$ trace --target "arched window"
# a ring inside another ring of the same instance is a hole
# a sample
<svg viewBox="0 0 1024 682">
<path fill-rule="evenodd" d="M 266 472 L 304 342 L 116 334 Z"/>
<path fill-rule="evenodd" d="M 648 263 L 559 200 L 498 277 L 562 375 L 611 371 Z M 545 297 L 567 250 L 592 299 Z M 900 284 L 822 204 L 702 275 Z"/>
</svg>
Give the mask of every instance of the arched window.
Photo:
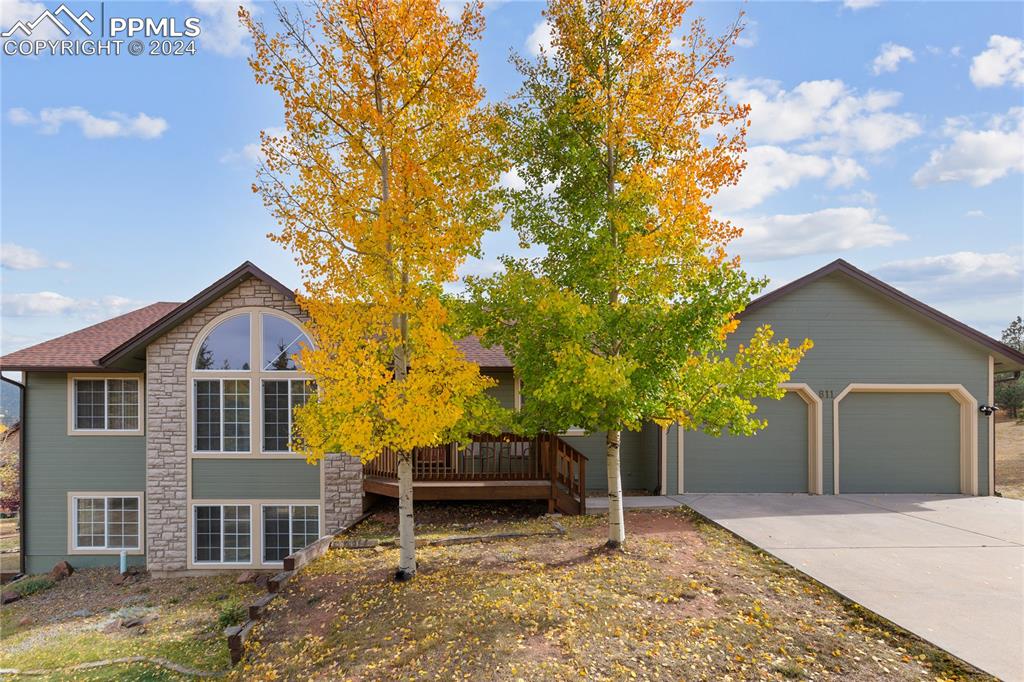
<svg viewBox="0 0 1024 682">
<path fill-rule="evenodd" d="M 284 313 L 268 309 L 247 309 L 218 318 L 199 335 L 189 367 L 192 387 L 192 451 L 197 454 L 248 453 L 288 454 L 292 433 L 294 407 L 305 403 L 315 388 L 296 360 L 304 347 L 312 347 L 311 341 L 298 322 Z"/>
<path fill-rule="evenodd" d="M 283 371 L 299 369 L 294 357 L 301 355 L 302 347 L 312 347 L 310 340 L 300 327 L 292 321 L 272 315 L 262 315 L 262 371 Z"/>
<path fill-rule="evenodd" d="M 226 319 L 213 328 L 202 341 L 196 355 L 194 369 L 199 370 L 237 370 L 246 371 L 250 369 L 250 354 L 251 350 L 250 337 L 250 315 L 243 314 Z"/>
</svg>

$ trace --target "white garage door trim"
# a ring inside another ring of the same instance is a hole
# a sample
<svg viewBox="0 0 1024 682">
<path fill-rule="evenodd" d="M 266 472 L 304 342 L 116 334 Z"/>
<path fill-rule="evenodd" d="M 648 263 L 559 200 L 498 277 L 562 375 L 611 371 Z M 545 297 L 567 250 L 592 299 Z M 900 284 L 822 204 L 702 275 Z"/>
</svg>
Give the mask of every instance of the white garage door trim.
<svg viewBox="0 0 1024 682">
<path fill-rule="evenodd" d="M 840 402 L 847 394 L 855 392 L 891 393 L 932 393 L 947 394 L 954 398 L 960 407 L 960 486 L 961 494 L 978 495 L 977 446 L 978 437 L 976 420 L 977 400 L 961 384 L 882 384 L 854 383 L 849 385 L 834 398 L 833 405 L 833 472 L 834 494 L 840 494 Z"/>
<path fill-rule="evenodd" d="M 814 390 L 806 383 L 784 383 L 779 386 L 787 391 L 795 392 L 808 406 L 808 491 L 812 494 L 823 494 L 823 417 L 822 400 Z M 684 463 L 684 430 L 679 428 L 677 436 L 677 489 L 679 494 L 683 494 L 685 490 Z"/>
</svg>

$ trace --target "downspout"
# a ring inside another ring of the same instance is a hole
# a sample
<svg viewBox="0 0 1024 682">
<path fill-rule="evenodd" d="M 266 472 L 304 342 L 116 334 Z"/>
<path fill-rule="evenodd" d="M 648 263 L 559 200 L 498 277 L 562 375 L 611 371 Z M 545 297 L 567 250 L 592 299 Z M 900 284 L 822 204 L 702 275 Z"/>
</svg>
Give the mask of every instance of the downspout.
<svg viewBox="0 0 1024 682">
<path fill-rule="evenodd" d="M 16 386 L 19 390 L 19 453 L 18 457 L 19 477 L 19 508 L 18 512 L 19 530 L 19 572 L 25 575 L 26 567 L 26 487 L 25 482 L 27 474 L 27 469 L 25 465 L 26 421 L 26 385 L 5 376 L 0 376 L 2 380 Z"/>
</svg>

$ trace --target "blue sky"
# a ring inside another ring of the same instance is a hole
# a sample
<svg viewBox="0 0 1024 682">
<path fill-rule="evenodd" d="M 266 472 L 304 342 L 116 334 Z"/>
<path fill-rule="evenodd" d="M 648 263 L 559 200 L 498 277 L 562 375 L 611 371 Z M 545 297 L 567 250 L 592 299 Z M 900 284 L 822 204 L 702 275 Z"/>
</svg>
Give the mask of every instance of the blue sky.
<svg viewBox="0 0 1024 682">
<path fill-rule="evenodd" d="M 993 336 L 1024 309 L 1022 251 L 1024 236 L 1024 3 L 920 3 L 835 2 L 697 3 L 690 11 L 721 31 L 744 9 L 748 25 L 729 73 L 731 93 L 753 105 L 748 172 L 741 185 L 717 199 L 715 211 L 747 229 L 735 248 L 751 272 L 770 276 L 775 287 L 840 256 Z M 3 243 L 1 350 L 6 353 L 154 301 L 183 301 L 247 258 L 287 283 L 299 285 L 290 256 L 264 238 L 275 225 L 251 190 L 259 130 L 281 125 L 281 108 L 273 93 L 255 85 L 246 62 L 247 40 L 235 23 L 232 2 L 105 3 L 106 16 L 200 16 L 203 29 L 196 56 L 3 57 L 0 61 L 0 239 Z M 528 53 L 544 37 L 540 2 L 488 3 L 486 36 L 479 46 L 481 82 L 493 100 L 514 91 L 518 76 L 506 61 L 510 49 Z M 467 264 L 467 271 L 487 272 L 497 255 L 516 249 L 516 237 L 505 230 L 486 236 L 484 261 Z M 0 0 L 0 26 L 36 17 L 44 6 L 22 0 Z M 71 9 L 99 14 L 99 2 L 69 2 Z M 265 17 L 271 8 L 255 4 Z"/>
</svg>

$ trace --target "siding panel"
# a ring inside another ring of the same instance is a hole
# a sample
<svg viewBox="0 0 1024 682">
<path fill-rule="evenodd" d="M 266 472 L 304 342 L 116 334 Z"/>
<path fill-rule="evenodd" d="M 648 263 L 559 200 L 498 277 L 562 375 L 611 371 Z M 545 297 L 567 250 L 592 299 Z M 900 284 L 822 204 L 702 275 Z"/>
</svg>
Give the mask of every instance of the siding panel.
<svg viewBox="0 0 1024 682">
<path fill-rule="evenodd" d="M 67 374 L 30 372 L 25 374 L 26 396 L 25 467 L 26 483 L 25 518 L 27 539 L 25 551 L 28 572 L 48 571 L 56 561 L 67 559 L 73 566 L 116 565 L 118 556 L 66 555 L 68 534 L 67 492 L 99 491 L 144 493 L 145 489 L 145 436 L 67 436 Z M 130 557 L 132 563 L 142 563 L 142 557 Z"/>
<path fill-rule="evenodd" d="M 204 458 L 192 460 L 192 496 L 194 500 L 209 499 L 318 499 L 320 495 L 320 465 L 310 465 L 303 459 L 258 459 L 255 455 L 252 459 L 210 459 Z"/>
<path fill-rule="evenodd" d="M 788 338 L 795 343 L 808 336 L 816 343 L 797 368 L 791 382 L 807 383 L 815 392 L 832 391 L 835 396 L 850 383 L 901 383 L 962 384 L 981 404 L 987 401 L 988 353 L 970 341 L 837 273 L 814 282 L 743 317 L 741 327 L 730 339 L 729 350 L 734 353 L 739 343 L 746 343 L 759 325 L 769 323 L 776 332 L 776 339 Z M 823 399 L 823 480 L 825 493 L 833 493 L 832 418 L 832 400 L 825 395 Z M 978 414 L 978 458 L 979 494 L 988 494 L 988 423 Z M 921 430 L 911 417 L 899 424 L 898 429 Z M 687 433 L 684 440 L 687 456 L 690 452 L 691 434 Z"/>
</svg>

